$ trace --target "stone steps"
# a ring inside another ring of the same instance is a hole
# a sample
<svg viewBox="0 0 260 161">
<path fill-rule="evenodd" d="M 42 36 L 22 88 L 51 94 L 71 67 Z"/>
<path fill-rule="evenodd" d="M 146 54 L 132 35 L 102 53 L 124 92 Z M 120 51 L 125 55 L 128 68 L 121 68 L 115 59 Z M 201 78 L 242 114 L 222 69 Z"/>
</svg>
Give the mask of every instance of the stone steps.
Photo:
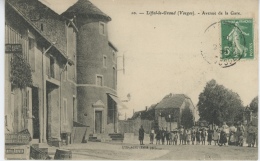
<svg viewBox="0 0 260 161">
<path fill-rule="evenodd" d="M 111 134 L 90 134 L 89 137 L 88 141 L 95 142 L 123 142 L 124 138 L 124 135 L 119 133 L 113 133 Z"/>
</svg>

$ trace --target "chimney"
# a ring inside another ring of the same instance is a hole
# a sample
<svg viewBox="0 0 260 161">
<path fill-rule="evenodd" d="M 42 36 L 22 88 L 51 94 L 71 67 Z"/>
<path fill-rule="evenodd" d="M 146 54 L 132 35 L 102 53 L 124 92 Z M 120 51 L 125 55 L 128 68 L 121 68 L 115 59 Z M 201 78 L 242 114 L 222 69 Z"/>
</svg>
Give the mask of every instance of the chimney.
<svg viewBox="0 0 260 161">
<path fill-rule="evenodd" d="M 146 105 L 146 110 L 147 112 L 148 108 Z"/>
</svg>

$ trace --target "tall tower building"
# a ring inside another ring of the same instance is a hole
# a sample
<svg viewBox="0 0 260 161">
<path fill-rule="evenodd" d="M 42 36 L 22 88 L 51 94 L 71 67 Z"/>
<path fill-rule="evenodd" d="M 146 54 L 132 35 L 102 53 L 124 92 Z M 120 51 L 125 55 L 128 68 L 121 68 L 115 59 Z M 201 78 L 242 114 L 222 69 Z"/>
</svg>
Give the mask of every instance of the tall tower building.
<svg viewBox="0 0 260 161">
<path fill-rule="evenodd" d="M 69 8 L 63 15 L 69 18 L 78 29 L 77 38 L 77 55 L 76 59 L 77 75 L 77 122 L 78 122 L 88 126 L 87 134 L 100 133 L 117 133 L 118 115 L 117 104 L 121 102 L 117 97 L 116 85 L 117 77 L 117 54 L 116 56 L 117 49 L 109 40 L 108 36 L 107 23 L 112 19 L 87 0 L 80 0 Z"/>
</svg>

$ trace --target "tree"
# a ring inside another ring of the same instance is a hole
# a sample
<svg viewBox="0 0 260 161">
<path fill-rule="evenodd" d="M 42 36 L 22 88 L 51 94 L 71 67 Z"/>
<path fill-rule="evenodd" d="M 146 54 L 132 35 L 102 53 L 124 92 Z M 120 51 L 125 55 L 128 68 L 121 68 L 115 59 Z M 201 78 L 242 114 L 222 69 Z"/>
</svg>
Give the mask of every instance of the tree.
<svg viewBox="0 0 260 161">
<path fill-rule="evenodd" d="M 207 83 L 202 93 L 200 93 L 199 97 L 199 101 L 197 105 L 199 113 L 200 118 L 209 122 L 209 123 L 213 123 L 218 125 L 224 121 L 228 122 L 232 122 L 241 121 L 243 117 L 243 113 L 244 107 L 243 108 L 242 102 L 239 95 L 231 90 L 230 90 L 226 88 L 222 85 L 217 84 L 216 80 L 212 80 L 208 82 Z"/>
<path fill-rule="evenodd" d="M 251 102 L 249 106 L 250 110 L 252 110 L 253 113 L 257 113 L 258 111 L 258 96 L 256 96 Z"/>
<path fill-rule="evenodd" d="M 182 125 L 186 128 L 191 128 L 194 124 L 194 120 L 192 112 L 190 108 L 188 107 L 190 106 L 188 102 L 185 102 L 185 106 L 182 110 L 181 117 L 181 125 Z"/>
</svg>

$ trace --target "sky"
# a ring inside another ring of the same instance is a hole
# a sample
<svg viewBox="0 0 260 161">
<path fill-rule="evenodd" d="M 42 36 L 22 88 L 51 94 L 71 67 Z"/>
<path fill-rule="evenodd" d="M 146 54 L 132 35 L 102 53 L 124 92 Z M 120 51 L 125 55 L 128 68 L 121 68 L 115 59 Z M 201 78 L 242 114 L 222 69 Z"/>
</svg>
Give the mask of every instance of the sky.
<svg viewBox="0 0 260 161">
<path fill-rule="evenodd" d="M 243 102 L 243 105 L 248 105 L 254 97 L 258 96 L 258 46 L 255 47 L 255 60 L 239 61 L 234 66 L 227 68 L 223 68 L 214 63 L 214 56 L 219 53 L 213 50 L 213 46 L 220 43 L 220 36 L 219 25 L 217 25 L 208 33 L 204 31 L 213 23 L 223 19 L 245 18 L 254 16 L 250 11 L 255 11 L 257 6 L 254 0 L 250 0 L 246 2 L 242 0 L 232 1 L 219 0 L 217 5 L 214 0 L 199 0 L 191 4 L 190 1 L 150 0 L 89 0 L 96 6 L 113 19 L 108 24 L 109 40 L 119 49 L 118 56 L 125 55 L 125 74 L 118 70 L 118 96 L 123 100 L 127 99 L 127 94 L 130 93 L 131 97 L 130 101 L 124 104 L 130 109 L 121 112 L 131 117 L 134 111 L 144 110 L 145 107 L 157 103 L 166 95 L 170 93 L 179 94 L 185 94 L 190 97 L 195 106 L 198 102 L 198 96 L 203 90 L 207 82 L 213 78 L 219 83 L 239 94 Z M 51 0 L 41 0 L 50 4 L 53 9 L 60 13 L 75 2 L 77 0 L 70 0 L 62 1 L 63 8 L 59 1 Z M 165 11 L 172 12 L 177 11 L 194 12 L 195 16 L 180 15 L 182 16 L 172 15 L 154 16 L 146 15 L 147 11 Z M 216 14 L 227 11 L 229 15 L 201 15 L 202 11 L 207 12 L 216 12 Z M 122 57 L 118 57 L 118 69 L 122 68 Z M 230 15 L 231 11 L 240 12 L 241 16 L 235 15 Z M 259 34 L 254 34 L 256 40 Z M 256 22 L 258 22 L 257 17 L 254 17 Z M 137 15 L 132 14 L 135 11 Z M 201 52 L 205 53 L 202 56 Z"/>
</svg>

